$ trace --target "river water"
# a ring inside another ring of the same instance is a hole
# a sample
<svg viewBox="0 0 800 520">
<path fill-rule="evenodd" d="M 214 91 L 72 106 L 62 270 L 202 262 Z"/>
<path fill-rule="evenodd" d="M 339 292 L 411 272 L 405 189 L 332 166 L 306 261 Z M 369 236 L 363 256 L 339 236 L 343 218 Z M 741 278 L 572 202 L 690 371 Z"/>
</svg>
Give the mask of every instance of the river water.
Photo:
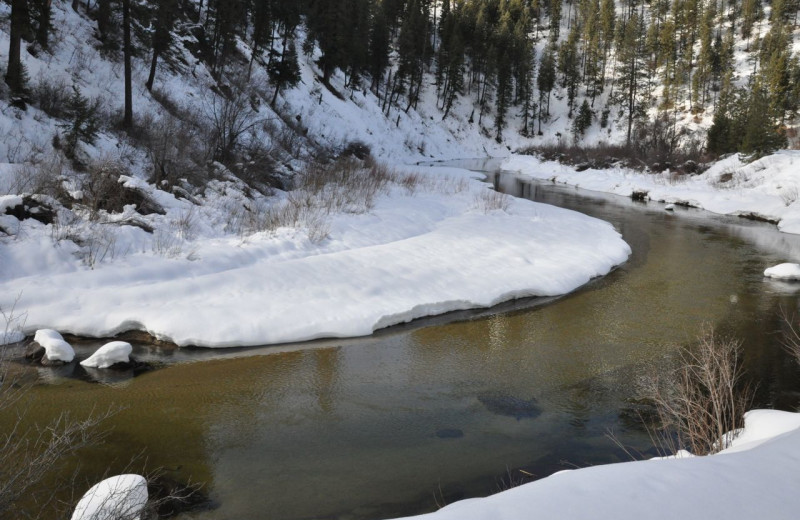
<svg viewBox="0 0 800 520">
<path fill-rule="evenodd" d="M 642 204 L 618 197 L 529 182 L 508 173 L 488 179 L 504 192 L 572 209 L 612 222 L 634 250 L 630 260 L 612 273 L 567 296 L 544 302 L 533 299 L 510 303 L 491 310 L 433 318 L 386 330 L 367 338 L 229 351 L 179 350 L 136 343 L 139 357 L 175 361 L 162 369 L 97 385 L 90 377 L 59 377 L 47 369 L 35 372 L 39 382 L 30 391 L 29 419 L 44 421 L 66 407 L 78 416 L 113 405 L 125 406 L 110 421 L 113 427 L 103 444 L 82 453 L 81 475 L 91 480 L 108 467 L 113 472 L 124 470 L 132 454 L 145 453 L 147 467 L 162 467 L 169 477 L 203 483 L 216 509 L 186 515 L 182 518 L 373 519 L 430 511 L 459 498 L 490 494 L 507 485 L 508 478 L 538 478 L 563 469 L 630 460 L 608 437 L 609 430 L 634 451 L 648 453 L 648 441 L 629 413 L 648 374 L 670 368 L 679 346 L 690 344 L 706 325 L 743 339 L 746 367 L 759 383 L 758 405 L 793 409 L 797 404 L 799 371 L 780 349 L 781 311 L 796 311 L 800 286 L 764 280 L 765 267 L 800 257 L 800 237 L 778 233 L 774 226 L 679 208 L 672 214 L 656 203 Z M 94 348 L 97 342 L 79 342 L 77 350 Z"/>
</svg>

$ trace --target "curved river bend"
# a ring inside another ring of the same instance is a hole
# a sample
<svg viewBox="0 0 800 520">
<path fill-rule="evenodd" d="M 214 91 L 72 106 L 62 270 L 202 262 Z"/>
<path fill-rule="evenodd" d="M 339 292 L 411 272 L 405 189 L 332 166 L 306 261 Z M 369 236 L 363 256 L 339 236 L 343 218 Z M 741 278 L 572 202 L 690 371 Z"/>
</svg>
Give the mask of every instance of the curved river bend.
<svg viewBox="0 0 800 520">
<path fill-rule="evenodd" d="M 94 480 L 107 467 L 121 472 L 133 454 L 145 451 L 149 467 L 164 467 L 168 476 L 203 483 L 218 509 L 183 516 L 187 518 L 373 519 L 431 511 L 444 502 L 491 493 L 506 485 L 503 476 L 543 476 L 565 468 L 629 460 L 606 436 L 609 430 L 638 451 L 647 451 L 647 437 L 626 418 L 646 373 L 671 366 L 677 348 L 694 340 L 706 323 L 744 340 L 747 367 L 759 381 L 759 405 L 795 407 L 799 372 L 780 348 L 781 309 L 797 310 L 799 286 L 764 280 L 764 268 L 800 256 L 800 237 L 778 233 L 774 227 L 680 208 L 670 214 L 659 204 L 643 204 L 563 187 L 530 183 L 508 173 L 490 179 L 505 192 L 576 210 L 612 222 L 634 250 L 629 261 L 614 272 L 569 295 L 543 305 L 535 300 L 513 302 L 490 312 L 459 313 L 382 331 L 372 337 L 237 351 L 160 351 L 156 346 L 136 345 L 139 356 L 172 357 L 179 362 L 133 379 L 102 385 L 41 370 L 36 377 L 44 381 L 31 389 L 30 419 L 43 420 L 66 408 L 79 415 L 117 403 L 126 407 L 112 419 L 113 429 L 103 445 L 83 453 L 82 475 Z M 78 346 L 87 350 L 97 345 L 89 342 Z"/>
</svg>

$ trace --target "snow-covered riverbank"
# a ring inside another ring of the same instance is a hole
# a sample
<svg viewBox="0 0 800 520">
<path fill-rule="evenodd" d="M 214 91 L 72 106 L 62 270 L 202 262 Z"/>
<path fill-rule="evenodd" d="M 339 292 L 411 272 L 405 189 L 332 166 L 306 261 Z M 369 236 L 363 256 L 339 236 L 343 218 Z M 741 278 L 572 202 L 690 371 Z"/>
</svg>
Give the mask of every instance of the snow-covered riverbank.
<svg viewBox="0 0 800 520">
<path fill-rule="evenodd" d="M 797 475 L 800 470 L 800 457 L 797 447 L 800 442 L 800 414 L 768 410 L 757 410 L 747 413 L 745 430 L 728 449 L 715 456 L 645 461 L 599 466 L 557 473 L 547 478 L 485 498 L 465 500 L 451 504 L 435 513 L 413 517 L 419 520 L 514 520 L 530 518 L 609 519 L 621 520 L 662 519 L 704 520 L 710 518 L 724 518 L 728 520 L 749 520 L 756 518 L 775 520 L 796 518 L 800 503 L 800 495 L 796 491 Z"/>
<path fill-rule="evenodd" d="M 132 226 L 107 226 L 114 252 L 89 266 L 74 256 L 75 246 L 68 240 L 54 242 L 54 228 L 26 219 L 13 239 L 5 239 L 0 248 L 0 307 L 9 310 L 19 294 L 16 311 L 26 313 L 24 331 L 48 328 L 79 335 L 105 337 L 130 329 L 145 330 L 159 338 L 180 344 L 217 347 L 279 343 L 319 338 L 368 335 L 377 329 L 429 315 L 470 308 L 487 307 L 516 297 L 564 295 L 626 260 L 631 250 L 610 224 L 566 210 L 496 194 L 466 171 L 450 168 L 415 168 L 423 180 L 413 192 L 398 184 L 376 199 L 373 209 L 363 214 L 338 213 L 327 220 L 326 238 L 311 242 L 308 231 L 286 228 L 244 236 L 220 233 L 219 222 L 229 210 L 221 200 L 207 200 L 198 208 L 161 192 L 156 195 L 168 214 L 145 217 L 157 229 L 171 222 L 186 223 L 188 211 L 192 211 L 190 239 L 182 241 L 180 254 L 167 254 L 157 246 L 158 237 Z"/>
<path fill-rule="evenodd" d="M 616 167 L 605 170 L 588 169 L 580 172 L 569 166 L 550 161 L 542 161 L 536 157 L 515 155 L 504 161 L 502 168 L 535 178 L 576 186 L 585 189 L 629 196 L 635 192 L 644 193 L 649 200 L 686 204 L 720 214 L 753 216 L 777 222 L 780 230 L 789 233 L 800 233 L 800 150 L 783 150 L 750 163 L 745 163 L 735 155 L 714 163 L 706 172 L 695 176 L 677 176 L 668 172 L 656 174 L 637 172 L 626 168 Z"/>
</svg>

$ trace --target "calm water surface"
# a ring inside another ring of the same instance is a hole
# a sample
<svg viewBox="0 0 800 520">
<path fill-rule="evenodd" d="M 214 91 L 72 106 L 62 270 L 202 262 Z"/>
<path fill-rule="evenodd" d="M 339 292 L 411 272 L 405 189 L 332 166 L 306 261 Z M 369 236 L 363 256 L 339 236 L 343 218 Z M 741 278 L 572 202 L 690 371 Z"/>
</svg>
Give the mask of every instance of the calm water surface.
<svg viewBox="0 0 800 520">
<path fill-rule="evenodd" d="M 572 209 L 612 222 L 634 250 L 629 262 L 571 295 L 541 304 L 535 300 L 515 302 L 487 312 L 449 315 L 383 331 L 369 338 L 231 351 L 166 350 L 137 344 L 140 356 L 176 362 L 142 376 L 97 384 L 89 373 L 78 379 L 41 369 L 33 375 L 39 382 L 30 393 L 30 418 L 43 421 L 64 407 L 79 415 L 117 403 L 126 407 L 112 419 L 113 429 L 102 446 L 83 453 L 82 475 L 90 479 L 108 467 L 121 472 L 132 454 L 144 451 L 149 467 L 163 466 L 173 478 L 203 482 L 218 508 L 182 517 L 201 519 L 373 519 L 435 510 L 438 503 L 496 492 L 504 475 L 519 476 L 518 467 L 537 477 L 566 468 L 629 460 L 605 435 L 611 430 L 635 449 L 647 451 L 647 439 L 625 416 L 647 373 L 670 366 L 677 348 L 691 342 L 706 323 L 744 339 L 747 367 L 760 382 L 759 404 L 791 408 L 797 405 L 798 369 L 780 352 L 780 309 L 796 310 L 800 286 L 768 281 L 761 276 L 765 267 L 800 257 L 800 237 L 780 234 L 771 226 L 679 208 L 673 215 L 658 204 L 637 204 L 625 199 L 550 185 L 532 184 L 510 174 L 489 179 L 505 192 Z M 88 352 L 96 343 L 84 343 L 78 347 Z"/>
</svg>

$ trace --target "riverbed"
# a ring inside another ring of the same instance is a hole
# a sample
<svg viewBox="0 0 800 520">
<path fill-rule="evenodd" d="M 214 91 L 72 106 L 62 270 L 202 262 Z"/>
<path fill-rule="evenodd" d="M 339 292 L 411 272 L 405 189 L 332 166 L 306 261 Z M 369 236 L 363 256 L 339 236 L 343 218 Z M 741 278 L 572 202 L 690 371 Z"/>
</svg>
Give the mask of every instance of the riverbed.
<svg viewBox="0 0 800 520">
<path fill-rule="evenodd" d="M 674 362 L 677 349 L 692 342 L 706 326 L 743 340 L 746 367 L 759 383 L 758 405 L 793 409 L 798 400 L 797 368 L 781 349 L 782 314 L 797 311 L 799 285 L 765 280 L 764 268 L 800 257 L 800 236 L 779 233 L 774 226 L 682 208 L 667 213 L 662 205 L 528 181 L 516 175 L 502 174 L 488 178 L 500 191 L 575 210 L 611 222 L 634 250 L 629 261 L 605 277 L 561 298 L 518 300 L 487 311 L 455 313 L 384 330 L 366 338 L 223 351 L 181 350 L 138 342 L 138 356 L 164 365 L 140 376 L 96 380 L 97 373 L 65 378 L 46 368 L 29 375 L 38 381 L 30 392 L 29 418 L 44 421 L 66 408 L 79 415 L 111 406 L 124 406 L 108 423 L 113 427 L 102 445 L 82 453 L 81 475 L 90 480 L 107 468 L 121 472 L 134 454 L 145 453 L 147 468 L 161 467 L 175 480 L 200 482 L 217 507 L 185 518 L 375 519 L 430 511 L 460 498 L 490 494 L 516 481 L 542 477 L 563 469 L 628 460 L 630 455 L 608 438 L 610 432 L 633 453 L 652 454 L 647 436 L 634 421 L 636 402 L 651 373 L 664 373 Z M 77 345 L 87 351 L 97 345 L 90 342 Z"/>
</svg>

